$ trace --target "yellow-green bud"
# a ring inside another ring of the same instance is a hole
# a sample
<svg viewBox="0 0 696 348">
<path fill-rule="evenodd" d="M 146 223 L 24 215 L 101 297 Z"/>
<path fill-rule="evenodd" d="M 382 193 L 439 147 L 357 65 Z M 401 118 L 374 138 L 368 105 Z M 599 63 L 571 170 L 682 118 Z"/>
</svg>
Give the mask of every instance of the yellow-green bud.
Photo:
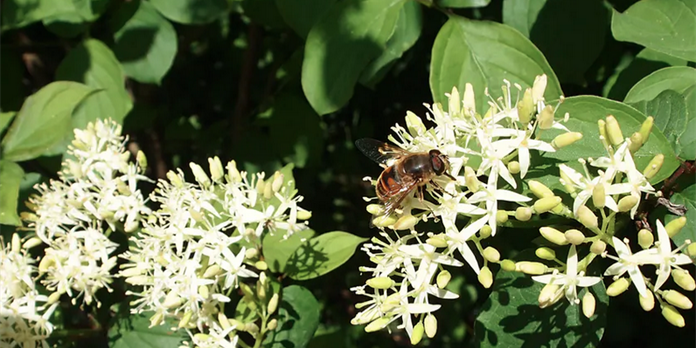
<svg viewBox="0 0 696 348">
<path fill-rule="evenodd" d="M 538 127 L 543 130 L 551 128 L 553 124 L 554 120 L 554 107 L 550 105 L 546 105 L 539 115 L 538 116 Z"/>
<path fill-rule="evenodd" d="M 466 113 L 472 113 L 472 116 L 476 111 L 475 98 L 475 94 L 473 88 L 473 87 L 470 83 L 466 83 L 465 88 L 463 100 L 463 105 Z"/>
<path fill-rule="evenodd" d="M 654 242 L 654 238 L 653 233 L 646 229 L 641 229 L 638 233 L 638 243 L 643 249 L 647 249 L 651 247 L 652 246 Z"/>
<path fill-rule="evenodd" d="M 528 183 L 530 191 L 538 198 L 554 197 L 554 193 L 546 186 L 540 182 L 539 182 L 535 180 L 529 180 Z"/>
<path fill-rule="evenodd" d="M 596 300 L 589 290 L 587 291 L 586 291 L 582 299 L 582 311 L 585 316 L 585 317 L 589 318 L 593 316 L 596 306 Z"/>
<path fill-rule="evenodd" d="M 375 218 L 372 221 L 373 224 L 378 227 L 387 227 L 392 225 L 397 222 L 397 218 L 393 215 L 389 215 L 387 216 L 383 215 Z"/>
<path fill-rule="evenodd" d="M 420 219 L 414 216 L 409 214 L 410 215 L 404 215 L 402 216 L 394 223 L 393 228 L 395 230 L 404 230 L 413 228 L 420 220 Z"/>
<path fill-rule="evenodd" d="M 478 275 L 478 280 L 484 287 L 488 289 L 492 285 L 493 281 L 493 276 L 491 271 L 487 266 L 483 266 L 485 267 L 482 267 Z"/>
<path fill-rule="evenodd" d="M 534 203 L 533 208 L 536 213 L 541 214 L 547 212 L 551 210 L 561 203 L 562 199 L 556 196 L 546 197 L 539 199 Z"/>
<path fill-rule="evenodd" d="M 545 308 L 557 302 L 560 298 L 559 294 L 563 293 L 559 291 L 560 287 L 556 284 L 550 283 L 543 287 L 539 294 L 538 300 L 540 308 Z"/>
<path fill-rule="evenodd" d="M 547 247 L 539 247 L 541 248 L 537 248 L 535 252 L 536 256 L 544 260 L 553 260 L 556 258 L 555 251 Z"/>
<path fill-rule="evenodd" d="M 64 292 L 54 291 L 56 292 L 52 292 L 49 296 L 46 303 L 48 305 L 50 305 L 58 301 L 62 295 L 63 293 Z"/>
<path fill-rule="evenodd" d="M 606 196 L 605 185 L 601 182 L 597 184 L 593 187 L 592 194 L 592 201 L 594 206 L 600 209 L 604 207 L 605 206 Z"/>
<path fill-rule="evenodd" d="M 258 255 L 258 249 L 254 248 L 250 248 L 245 251 L 245 259 L 249 260 L 251 259 L 255 259 Z"/>
<path fill-rule="evenodd" d="M 391 278 L 387 277 L 373 277 L 375 278 L 368 279 L 366 282 L 367 285 L 375 289 L 383 289 L 381 290 L 392 288 L 395 284 L 395 283 Z"/>
<path fill-rule="evenodd" d="M 229 162 L 228 163 L 226 167 L 227 168 L 228 180 L 231 182 L 239 182 L 242 180 L 241 175 L 236 166 L 236 162 L 233 160 Z"/>
<path fill-rule="evenodd" d="M 36 237 L 32 237 L 28 239 L 22 244 L 22 247 L 26 250 L 30 249 L 39 245 L 43 244 L 43 242 L 40 238 Z"/>
<path fill-rule="evenodd" d="M 615 146 L 620 144 L 624 141 L 624 137 L 619 124 L 615 117 L 612 115 L 606 116 L 606 129 L 609 140 L 611 144 Z"/>
<path fill-rule="evenodd" d="M 230 323 L 228 319 L 223 312 L 219 312 L 217 316 L 217 319 L 219 323 L 223 329 L 227 329 L 231 327 Z"/>
<path fill-rule="evenodd" d="M 264 261 L 261 260 L 254 263 L 255 267 L 259 270 L 264 271 L 268 269 L 268 267 L 267 263 Z"/>
<path fill-rule="evenodd" d="M 606 243 L 601 240 L 597 240 L 592 243 L 590 250 L 593 254 L 600 255 L 606 250 Z"/>
<path fill-rule="evenodd" d="M 150 317 L 150 327 L 153 327 L 158 326 L 163 322 L 164 318 L 164 316 L 162 312 L 157 312 L 157 313 Z"/>
<path fill-rule="evenodd" d="M 248 284 L 240 282 L 239 284 L 239 288 L 241 289 L 244 296 L 251 299 L 255 298 L 255 294 L 254 292 Z"/>
<path fill-rule="evenodd" d="M 258 194 L 262 196 L 264 195 L 265 188 L 266 184 L 262 177 L 257 177 L 256 187 L 255 187 Z"/>
<path fill-rule="evenodd" d="M 475 192 L 479 191 L 481 187 L 480 182 L 477 177 L 475 172 L 474 171 L 472 167 L 466 166 L 465 169 L 465 183 L 467 187 L 470 191 L 475 193 Z"/>
<path fill-rule="evenodd" d="M 579 245 L 583 243 L 585 238 L 584 234 L 580 231 L 576 229 L 570 229 L 565 232 L 564 235 L 567 241 L 571 244 L 575 245 Z"/>
<path fill-rule="evenodd" d="M 500 261 L 501 270 L 502 269 L 509 272 L 516 271 L 516 264 L 514 261 L 507 259 Z"/>
<path fill-rule="evenodd" d="M 610 296 L 614 297 L 619 295 L 627 290 L 630 284 L 629 280 L 625 278 L 620 278 L 612 283 L 607 289 L 606 292 L 608 296 Z"/>
<path fill-rule="evenodd" d="M 167 179 L 169 180 L 172 185 L 179 188 L 183 186 L 183 182 L 179 176 L 174 172 L 170 170 L 166 174 Z"/>
<path fill-rule="evenodd" d="M 223 273 L 223 270 L 219 265 L 215 264 L 213 265 L 212 265 L 206 269 L 203 275 L 203 278 L 211 278 Z"/>
<path fill-rule="evenodd" d="M 623 197 L 619 200 L 618 205 L 617 203 L 619 212 L 626 212 L 630 211 L 633 207 L 635 207 L 638 202 L 638 198 L 632 195 L 631 195 Z"/>
<path fill-rule="evenodd" d="M 519 174 L 521 170 L 520 163 L 517 161 L 510 161 L 507 165 L 507 167 L 510 173 L 514 175 Z"/>
<path fill-rule="evenodd" d="M 647 291 L 645 295 L 646 296 L 643 296 L 639 295 L 639 301 L 640 305 L 645 312 L 650 311 L 654 308 L 655 302 L 654 296 L 652 292 L 648 291 Z"/>
<path fill-rule="evenodd" d="M 191 162 L 189 166 L 192 171 L 197 182 L 203 187 L 208 187 L 211 183 L 211 182 L 208 176 L 202 168 L 201 166 L 195 163 Z"/>
<path fill-rule="evenodd" d="M 586 227 L 590 229 L 598 228 L 598 219 L 596 215 L 588 208 L 583 204 L 578 210 L 577 215 L 578 221 Z"/>
<path fill-rule="evenodd" d="M 677 291 L 673 290 L 667 290 L 662 292 L 662 296 L 667 302 L 676 307 L 682 309 L 687 310 L 692 309 L 693 305 L 689 298 Z"/>
<path fill-rule="evenodd" d="M 553 139 L 551 144 L 555 149 L 559 149 L 566 146 L 570 145 L 582 139 L 583 136 L 582 133 L 576 132 L 567 132 L 557 136 Z"/>
<path fill-rule="evenodd" d="M 434 235 L 430 237 L 425 242 L 437 248 L 443 248 L 448 246 L 448 245 L 445 233 L 439 233 L 441 234 Z"/>
<path fill-rule="evenodd" d="M 218 156 L 216 156 L 212 158 L 208 158 L 209 168 L 211 175 L 212 179 L 216 182 L 223 178 L 225 173 L 223 169 L 222 164 Z"/>
<path fill-rule="evenodd" d="M 543 96 L 546 88 L 548 79 L 546 75 L 542 74 L 535 77 L 532 87 L 532 96 L 534 104 L 545 99 Z"/>
<path fill-rule="evenodd" d="M 300 209 L 297 210 L 297 219 L 302 221 L 310 219 L 312 216 L 312 215 L 311 211 L 308 211 L 300 208 Z"/>
<path fill-rule="evenodd" d="M 275 171 L 271 187 L 273 192 L 279 192 L 282 187 L 284 183 L 284 174 L 278 171 Z"/>
<path fill-rule="evenodd" d="M 253 322 L 248 322 L 250 323 L 246 323 L 243 331 L 247 332 L 251 334 L 254 336 L 259 332 L 259 328 L 257 324 Z"/>
<path fill-rule="evenodd" d="M 508 221 L 509 216 L 507 212 L 503 210 L 498 210 L 496 213 L 496 221 L 498 224 L 502 224 Z"/>
<path fill-rule="evenodd" d="M 666 231 L 670 238 L 672 238 L 678 234 L 686 224 L 687 220 L 686 216 L 682 216 L 680 217 L 675 219 L 666 224 L 665 227 Z"/>
<path fill-rule="evenodd" d="M 600 136 L 600 140 L 605 148 L 608 148 L 609 145 L 607 132 L 606 129 L 606 124 L 605 120 L 600 119 L 599 121 L 598 119 L 598 129 Z"/>
<path fill-rule="evenodd" d="M 411 345 L 418 345 L 422 339 L 425 331 L 422 321 L 419 321 L 413 328 L 411 335 L 410 341 Z"/>
<path fill-rule="evenodd" d="M 174 291 L 170 291 L 165 297 L 165 299 L 162 304 L 164 307 L 169 309 L 177 307 L 182 304 L 182 300 Z"/>
<path fill-rule="evenodd" d="M 554 228 L 550 227 L 541 227 L 539 230 L 541 235 L 546 239 L 551 242 L 558 245 L 564 245 L 569 244 L 563 233 Z"/>
<path fill-rule="evenodd" d="M 202 298 L 207 299 L 209 298 L 210 292 L 208 286 L 204 285 L 200 285 L 198 288 L 198 293 Z"/>
<path fill-rule="evenodd" d="M 646 118 L 646 119 L 642 124 L 640 129 L 639 132 L 640 133 L 643 144 L 647 142 L 653 126 L 654 120 L 655 119 L 651 116 L 650 116 Z"/>
<path fill-rule="evenodd" d="M 451 279 L 451 276 L 450 272 L 446 270 L 443 270 L 437 275 L 436 280 L 437 286 L 441 289 L 443 289 L 447 286 Z"/>
<path fill-rule="evenodd" d="M 144 172 L 147 168 L 148 162 L 147 164 L 147 159 L 143 151 L 139 150 L 138 151 L 136 155 L 136 160 L 138 164 L 138 165 L 141 169 Z"/>
<path fill-rule="evenodd" d="M 518 207 L 515 212 L 515 218 L 520 221 L 528 221 L 530 220 L 533 213 L 532 209 L 528 207 Z"/>
<path fill-rule="evenodd" d="M 693 242 L 689 244 L 686 249 L 686 254 L 692 258 L 696 258 L 696 243 L 694 242 Z"/>
<path fill-rule="evenodd" d="M 485 239 L 491 236 L 492 232 L 492 228 L 488 225 L 484 225 L 479 232 L 479 235 L 481 239 Z"/>
<path fill-rule="evenodd" d="M 263 195 L 264 199 L 268 200 L 272 198 L 274 196 L 273 191 L 272 180 L 269 179 L 265 184 L 264 187 Z"/>
<path fill-rule="evenodd" d="M 516 270 L 524 273 L 530 275 L 540 275 L 546 273 L 547 269 L 547 266 L 539 262 L 525 261 L 521 261 L 516 263 Z"/>
<path fill-rule="evenodd" d="M 642 137 L 637 131 L 630 136 L 629 140 L 629 144 L 628 148 L 631 154 L 635 153 L 637 151 L 641 148 L 643 144 Z"/>
<path fill-rule="evenodd" d="M 484 248 L 482 255 L 488 262 L 497 263 L 498 263 L 500 259 L 500 254 L 498 250 L 491 246 Z"/>
<path fill-rule="evenodd" d="M 192 317 L 193 313 L 192 311 L 186 311 L 182 317 L 183 318 L 179 321 L 178 328 L 183 328 L 187 327 Z"/>
<path fill-rule="evenodd" d="M 535 105 L 532 96 L 532 88 L 527 88 L 524 92 L 522 99 L 518 102 L 517 107 L 518 115 L 520 122 L 526 125 L 531 121 L 531 116 L 535 109 Z"/>
<path fill-rule="evenodd" d="M 267 325 L 267 329 L 272 331 L 276 329 L 278 324 L 278 323 L 277 319 L 273 318 L 275 319 L 270 320 Z"/>
<path fill-rule="evenodd" d="M 572 183 L 572 181 L 567 175 L 564 171 L 560 171 L 560 180 L 563 185 L 565 189 L 571 196 L 575 197 L 576 188 L 575 187 Z"/>
<path fill-rule="evenodd" d="M 662 154 L 658 154 L 653 157 L 653 158 L 645 168 L 643 172 L 644 176 L 649 180 L 653 178 L 660 170 L 664 162 L 664 155 Z"/>
<path fill-rule="evenodd" d="M 663 304 L 661 313 L 666 320 L 671 324 L 677 327 L 685 327 L 685 321 L 683 317 L 676 308 L 667 304 Z"/>
<path fill-rule="evenodd" d="M 437 320 L 435 316 L 430 313 L 428 314 L 427 314 L 424 320 L 425 334 L 426 332 L 427 337 L 432 338 L 436 335 L 437 331 Z"/>
<path fill-rule="evenodd" d="M 671 274 L 676 284 L 685 290 L 692 291 L 696 289 L 696 283 L 694 279 L 687 270 L 681 269 L 673 269 Z"/>
<path fill-rule="evenodd" d="M 379 204 L 368 204 L 366 208 L 367 212 L 368 212 L 373 215 L 377 216 L 378 214 L 379 216 L 383 209 L 383 206 Z"/>
<path fill-rule="evenodd" d="M 419 117 L 411 111 L 407 111 L 407 114 L 405 118 L 406 124 L 410 134 L 414 136 L 422 134 L 426 132 L 426 128 L 422 121 L 420 117 Z"/>
<path fill-rule="evenodd" d="M 279 295 L 278 293 L 274 293 L 269 301 L 267 309 L 269 314 L 273 314 L 275 312 L 278 307 L 279 299 Z"/>
</svg>

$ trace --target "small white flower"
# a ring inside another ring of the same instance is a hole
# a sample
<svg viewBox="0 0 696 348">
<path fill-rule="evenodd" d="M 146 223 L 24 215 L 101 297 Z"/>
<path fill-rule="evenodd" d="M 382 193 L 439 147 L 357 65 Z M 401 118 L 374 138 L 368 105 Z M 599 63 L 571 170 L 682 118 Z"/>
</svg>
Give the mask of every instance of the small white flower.
<svg viewBox="0 0 696 348">
<path fill-rule="evenodd" d="M 609 184 L 605 175 L 600 175 L 594 178 L 590 179 L 564 164 L 558 166 L 560 170 L 564 174 L 571 180 L 570 184 L 580 190 L 575 198 L 573 206 L 573 212 L 576 216 L 580 207 L 584 205 L 590 197 L 592 197 L 595 186 L 599 184 Z M 606 207 L 614 211 L 618 211 L 618 207 L 616 203 L 609 192 L 606 192 L 605 197 L 605 201 L 604 203 Z"/>
<path fill-rule="evenodd" d="M 664 226 L 660 220 L 656 220 L 658 240 L 656 243 L 656 247 L 640 252 L 645 254 L 644 262 L 647 264 L 653 264 L 657 266 L 657 278 L 653 291 L 658 291 L 662 285 L 666 282 L 670 275 L 672 267 L 675 267 L 692 263 L 691 258 L 687 255 L 680 253 L 678 249 L 673 251 L 671 245 L 671 241 Z"/>
<path fill-rule="evenodd" d="M 567 300 L 572 304 L 578 304 L 580 301 L 577 296 L 577 287 L 588 287 L 597 284 L 601 279 L 600 277 L 584 276 L 584 270 L 578 273 L 577 269 L 578 265 L 578 257 L 575 245 L 571 245 L 568 255 L 565 273 L 560 273 L 556 270 L 551 274 L 536 276 L 532 277 L 532 279 L 538 282 L 549 284 L 562 285 L 559 291 L 563 291 Z"/>
<path fill-rule="evenodd" d="M 615 279 L 628 272 L 631 280 L 641 296 L 646 297 L 647 290 L 644 277 L 638 267 L 648 261 L 645 257 L 650 255 L 644 250 L 633 255 L 627 244 L 615 237 L 613 237 L 613 245 L 618 255 L 617 262 L 610 266 L 604 273 L 605 276 L 614 276 Z"/>
<path fill-rule="evenodd" d="M 633 219 L 640 204 L 642 193 L 654 193 L 655 191 L 643 174 L 635 168 L 635 165 L 630 152 L 626 151 L 622 165 L 620 169 L 626 173 L 628 183 L 620 183 L 609 186 L 606 190 L 607 194 L 621 194 L 628 193 L 632 196 L 637 198 L 638 202 L 633 207 L 630 212 L 631 219 Z"/>
</svg>

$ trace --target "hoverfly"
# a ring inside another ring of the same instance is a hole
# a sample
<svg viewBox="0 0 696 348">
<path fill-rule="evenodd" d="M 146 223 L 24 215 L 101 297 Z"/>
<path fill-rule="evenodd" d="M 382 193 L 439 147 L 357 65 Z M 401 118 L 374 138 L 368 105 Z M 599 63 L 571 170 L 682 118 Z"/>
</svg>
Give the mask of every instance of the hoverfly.
<svg viewBox="0 0 696 348">
<path fill-rule="evenodd" d="M 447 172 L 450 166 L 447 156 L 435 148 L 427 152 L 410 152 L 401 148 L 373 139 L 363 138 L 355 141 L 356 146 L 368 157 L 385 168 L 378 178 L 376 185 L 376 194 L 380 201 L 384 204 L 383 215 L 388 215 L 401 206 L 402 201 L 417 189 L 419 199 L 423 201 L 423 190 L 426 184 L 430 184 L 439 191 L 444 192 L 443 188 L 432 180 L 437 176 L 444 175 L 453 180 L 457 180 Z"/>
</svg>

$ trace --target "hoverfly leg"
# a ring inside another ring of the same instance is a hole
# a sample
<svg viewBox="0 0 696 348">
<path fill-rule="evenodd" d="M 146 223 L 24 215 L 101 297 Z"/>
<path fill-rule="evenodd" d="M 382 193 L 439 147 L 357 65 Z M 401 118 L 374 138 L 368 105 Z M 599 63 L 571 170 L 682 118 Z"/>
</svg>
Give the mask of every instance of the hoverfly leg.
<svg viewBox="0 0 696 348">
<path fill-rule="evenodd" d="M 424 199 L 424 194 L 425 186 L 418 186 L 417 191 L 418 200 L 422 203 Z"/>
<path fill-rule="evenodd" d="M 444 188 L 434 181 L 429 182 L 431 183 L 434 188 L 435 189 L 442 194 L 445 193 L 453 197 L 457 196 L 445 190 Z"/>
<path fill-rule="evenodd" d="M 449 178 L 454 181 L 456 181 L 456 178 L 452 176 L 452 175 L 447 172 L 442 173 Z"/>
</svg>

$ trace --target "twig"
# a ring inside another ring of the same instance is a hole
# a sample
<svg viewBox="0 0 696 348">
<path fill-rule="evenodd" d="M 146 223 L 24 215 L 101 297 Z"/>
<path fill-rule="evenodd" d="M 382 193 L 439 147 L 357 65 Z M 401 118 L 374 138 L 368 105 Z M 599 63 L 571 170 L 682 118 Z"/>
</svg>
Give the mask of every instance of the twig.
<svg viewBox="0 0 696 348">
<path fill-rule="evenodd" d="M 260 26 L 252 22 L 248 28 L 248 45 L 243 57 L 242 62 L 240 79 L 238 85 L 238 91 L 231 131 L 232 139 L 237 139 L 242 132 L 244 126 L 245 118 L 249 109 L 250 95 L 249 91 L 257 63 L 258 50 L 262 39 L 262 31 Z"/>
</svg>

